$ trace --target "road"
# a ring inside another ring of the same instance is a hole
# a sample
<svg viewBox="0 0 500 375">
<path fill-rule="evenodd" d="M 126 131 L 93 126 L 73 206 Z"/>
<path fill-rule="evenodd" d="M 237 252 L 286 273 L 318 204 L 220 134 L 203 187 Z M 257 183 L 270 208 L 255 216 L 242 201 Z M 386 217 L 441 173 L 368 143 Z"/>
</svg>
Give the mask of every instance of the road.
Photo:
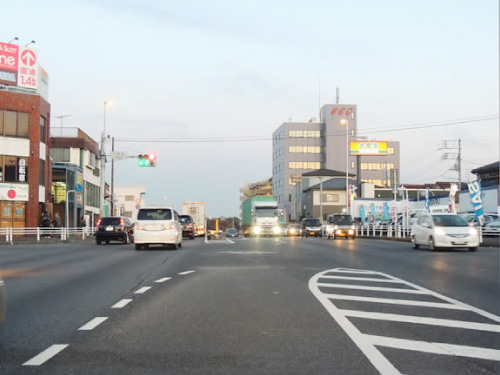
<svg viewBox="0 0 500 375">
<path fill-rule="evenodd" d="M 182 249 L 135 251 L 132 245 L 83 243 L 0 246 L 0 273 L 6 281 L 8 297 L 8 316 L 0 332 L 0 374 L 86 374 L 352 374 L 356 375 L 395 374 L 496 374 L 500 373 L 499 248 L 480 248 L 475 254 L 467 251 L 437 252 L 412 249 L 409 243 L 361 239 L 352 241 L 305 238 L 238 238 L 230 241 L 185 240 Z"/>
</svg>

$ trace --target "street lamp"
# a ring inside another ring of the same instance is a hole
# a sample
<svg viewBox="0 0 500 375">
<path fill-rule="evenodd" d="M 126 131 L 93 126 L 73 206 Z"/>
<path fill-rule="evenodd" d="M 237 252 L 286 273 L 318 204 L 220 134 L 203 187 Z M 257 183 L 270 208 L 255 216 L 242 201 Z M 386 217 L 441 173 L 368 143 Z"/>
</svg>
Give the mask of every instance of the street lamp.
<svg viewBox="0 0 500 375">
<path fill-rule="evenodd" d="M 101 139 L 100 162 L 100 218 L 104 217 L 105 185 L 105 161 L 106 156 L 105 152 L 106 130 L 106 110 L 107 106 L 113 105 L 113 101 L 107 99 L 104 103 L 104 122 L 103 131 L 101 135 Z"/>
<path fill-rule="evenodd" d="M 348 159 L 349 153 L 349 127 L 348 120 L 346 119 L 341 119 L 341 123 L 342 125 L 346 125 L 346 214 L 348 213 L 349 207 L 349 188 L 348 179 L 349 161 L 349 157 Z"/>
</svg>

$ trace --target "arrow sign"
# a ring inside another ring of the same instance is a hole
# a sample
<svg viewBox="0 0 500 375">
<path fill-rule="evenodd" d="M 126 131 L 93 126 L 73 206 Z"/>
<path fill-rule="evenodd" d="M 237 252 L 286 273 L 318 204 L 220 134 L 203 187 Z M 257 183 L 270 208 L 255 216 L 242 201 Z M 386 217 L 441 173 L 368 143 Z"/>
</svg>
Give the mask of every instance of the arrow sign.
<svg viewBox="0 0 500 375">
<path fill-rule="evenodd" d="M 24 50 L 22 54 L 21 55 L 21 61 L 22 61 L 24 65 L 31 66 L 33 66 L 34 65 L 36 61 L 36 57 L 34 53 L 30 50 Z"/>
<path fill-rule="evenodd" d="M 77 184 L 75 187 L 75 191 L 78 192 L 82 191 L 82 186 L 81 184 Z"/>
</svg>

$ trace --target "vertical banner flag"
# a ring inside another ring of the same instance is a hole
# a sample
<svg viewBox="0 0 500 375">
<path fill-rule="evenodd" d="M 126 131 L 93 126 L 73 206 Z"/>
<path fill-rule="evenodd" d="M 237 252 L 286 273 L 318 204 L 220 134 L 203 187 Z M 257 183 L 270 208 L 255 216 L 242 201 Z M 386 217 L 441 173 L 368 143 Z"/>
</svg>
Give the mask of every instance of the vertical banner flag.
<svg viewBox="0 0 500 375">
<path fill-rule="evenodd" d="M 388 220 L 390 219 L 389 208 L 387 201 L 386 203 L 385 201 L 384 206 L 384 220 Z"/>
<path fill-rule="evenodd" d="M 363 222 L 366 221 L 366 216 L 365 209 L 363 205 L 361 205 L 360 208 L 360 215 L 361 219 Z"/>
<path fill-rule="evenodd" d="M 430 206 L 429 195 L 429 191 L 428 187 L 425 191 L 425 208 L 426 212 L 430 212 Z"/>
<path fill-rule="evenodd" d="M 375 205 L 373 202 L 371 205 L 371 213 L 374 221 L 376 218 L 376 214 Z"/>
<path fill-rule="evenodd" d="M 480 225 L 482 226 L 484 221 L 483 214 L 483 208 L 481 194 L 481 185 L 479 180 L 473 182 L 468 184 L 469 193 L 470 193 L 471 200 L 475 213 Z"/>
<path fill-rule="evenodd" d="M 452 213 L 456 213 L 455 206 L 455 197 L 456 193 L 458 190 L 458 185 L 456 184 L 451 184 L 450 187 L 450 191 L 449 196 L 450 200 L 449 205 L 449 212 Z"/>
</svg>

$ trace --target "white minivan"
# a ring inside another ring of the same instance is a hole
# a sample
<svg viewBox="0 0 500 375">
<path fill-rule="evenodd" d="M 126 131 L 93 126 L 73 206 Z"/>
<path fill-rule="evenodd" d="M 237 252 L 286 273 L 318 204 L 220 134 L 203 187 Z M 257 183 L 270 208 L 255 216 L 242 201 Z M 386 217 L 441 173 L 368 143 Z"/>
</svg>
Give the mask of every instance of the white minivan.
<svg viewBox="0 0 500 375">
<path fill-rule="evenodd" d="M 150 207 L 140 208 L 137 215 L 137 219 L 134 225 L 134 241 L 136 250 L 140 250 L 155 244 L 165 246 L 172 245 L 176 249 L 182 247 L 182 227 L 179 221 L 179 216 L 175 210 L 171 207 L 158 206 L 160 207 Z"/>
</svg>

